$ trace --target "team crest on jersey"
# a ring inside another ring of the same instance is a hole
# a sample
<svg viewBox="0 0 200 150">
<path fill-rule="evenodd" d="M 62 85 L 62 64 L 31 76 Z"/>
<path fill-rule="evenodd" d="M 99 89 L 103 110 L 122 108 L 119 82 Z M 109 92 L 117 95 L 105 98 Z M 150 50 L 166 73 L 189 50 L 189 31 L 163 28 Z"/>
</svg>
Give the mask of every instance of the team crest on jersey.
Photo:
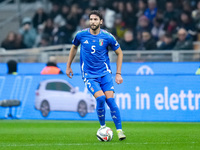
<svg viewBox="0 0 200 150">
<path fill-rule="evenodd" d="M 103 44 L 103 39 L 99 39 L 99 45 L 102 46 Z"/>
<path fill-rule="evenodd" d="M 93 93 L 94 91 L 93 87 L 92 86 L 91 88 L 90 88 Z"/>
</svg>

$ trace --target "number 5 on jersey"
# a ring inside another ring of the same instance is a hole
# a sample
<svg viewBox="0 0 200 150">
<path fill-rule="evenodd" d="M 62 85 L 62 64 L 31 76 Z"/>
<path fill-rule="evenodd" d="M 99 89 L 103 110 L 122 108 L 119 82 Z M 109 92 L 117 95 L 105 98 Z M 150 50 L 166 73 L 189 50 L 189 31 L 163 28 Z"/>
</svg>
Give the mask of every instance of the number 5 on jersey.
<svg viewBox="0 0 200 150">
<path fill-rule="evenodd" d="M 91 54 L 94 54 L 96 50 L 95 49 L 96 46 L 94 45 L 92 45 L 91 48 L 93 51 L 92 50 Z"/>
</svg>

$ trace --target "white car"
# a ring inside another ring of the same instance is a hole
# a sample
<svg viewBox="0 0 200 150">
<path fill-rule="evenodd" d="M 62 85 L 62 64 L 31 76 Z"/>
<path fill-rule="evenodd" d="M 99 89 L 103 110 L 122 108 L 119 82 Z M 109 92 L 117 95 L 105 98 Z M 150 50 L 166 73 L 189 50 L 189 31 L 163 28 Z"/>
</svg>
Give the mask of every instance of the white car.
<svg viewBox="0 0 200 150">
<path fill-rule="evenodd" d="M 36 109 L 41 111 L 42 115 L 42 116 L 47 117 L 50 111 L 69 111 L 78 112 L 81 117 L 84 117 L 87 113 L 94 112 L 95 108 L 95 100 L 88 94 L 83 92 L 79 92 L 78 87 L 75 88 L 70 85 L 67 81 L 60 79 L 51 79 L 47 80 L 41 81 L 36 91 L 35 107 Z"/>
</svg>

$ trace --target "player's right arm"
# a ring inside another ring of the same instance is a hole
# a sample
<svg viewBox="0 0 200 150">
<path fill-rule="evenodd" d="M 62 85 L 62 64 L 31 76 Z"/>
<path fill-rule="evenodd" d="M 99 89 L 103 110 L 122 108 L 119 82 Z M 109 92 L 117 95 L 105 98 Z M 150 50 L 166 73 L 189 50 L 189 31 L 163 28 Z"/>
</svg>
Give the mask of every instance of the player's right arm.
<svg viewBox="0 0 200 150">
<path fill-rule="evenodd" d="M 73 45 L 72 46 L 70 50 L 69 56 L 68 60 L 67 65 L 66 73 L 69 78 L 72 78 L 73 74 L 73 72 L 71 68 L 71 65 L 74 58 L 77 52 L 77 49 L 80 43 L 80 32 L 78 32 L 72 42 Z"/>
<path fill-rule="evenodd" d="M 72 78 L 73 74 L 73 72 L 71 68 L 71 65 L 74 58 L 77 52 L 77 49 L 78 47 L 74 45 L 73 44 L 70 50 L 69 58 L 68 59 L 66 73 L 69 78 Z"/>
</svg>

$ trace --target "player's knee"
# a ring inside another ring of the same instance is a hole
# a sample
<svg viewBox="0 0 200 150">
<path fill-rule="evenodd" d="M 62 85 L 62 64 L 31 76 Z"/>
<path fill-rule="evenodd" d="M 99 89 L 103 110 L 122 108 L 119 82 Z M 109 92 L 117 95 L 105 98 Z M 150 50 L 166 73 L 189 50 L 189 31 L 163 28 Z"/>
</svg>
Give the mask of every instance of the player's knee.
<svg viewBox="0 0 200 150">
<path fill-rule="evenodd" d="M 96 98 L 97 102 L 97 110 L 100 109 L 104 108 L 105 107 L 105 103 L 106 99 L 105 95 L 101 96 Z"/>
<path fill-rule="evenodd" d="M 114 98 L 110 98 L 106 100 L 106 102 L 108 105 L 111 111 L 114 109 L 118 109 L 118 107 L 116 103 L 115 102 Z"/>
</svg>

